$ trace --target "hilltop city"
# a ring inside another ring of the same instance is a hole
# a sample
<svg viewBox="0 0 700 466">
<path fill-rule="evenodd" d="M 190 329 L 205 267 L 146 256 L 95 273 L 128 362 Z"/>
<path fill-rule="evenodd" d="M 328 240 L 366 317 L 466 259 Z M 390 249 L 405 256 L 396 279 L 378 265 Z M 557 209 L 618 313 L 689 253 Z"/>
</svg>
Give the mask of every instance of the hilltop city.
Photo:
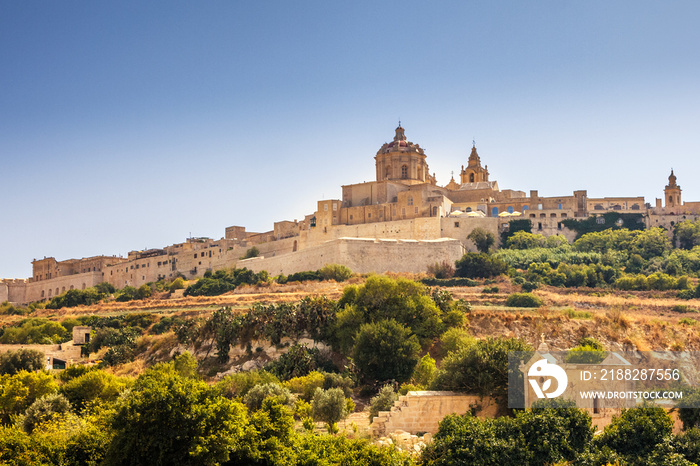
<svg viewBox="0 0 700 466">
<path fill-rule="evenodd" d="M 625 220 L 644 224 L 645 228 L 664 227 L 670 232 L 674 223 L 700 216 L 700 202 L 682 202 L 680 186 L 672 169 L 661 198 L 652 205 L 641 196 L 589 198 L 586 190 L 577 190 L 568 195 L 542 198 L 535 189 L 528 192 L 500 188 L 497 181 L 491 179 L 487 164 L 483 165 L 474 143 L 463 148 L 469 155 L 459 171 L 459 180 L 453 178 L 444 186 L 437 185 L 435 173 L 431 175 L 424 149 L 407 139 L 404 128 L 399 123 L 392 141 L 381 145 L 375 156 L 376 181 L 343 185 L 341 198 L 318 200 L 316 211 L 299 220 L 275 222 L 270 232 L 248 232 L 244 226 L 228 226 L 222 239 L 187 238 L 185 242 L 154 249 L 130 251 L 127 257 L 100 256 L 63 260 L 48 257 L 32 260 L 32 276 L 26 279 L 4 279 L 0 281 L 0 301 L 25 303 L 49 299 L 71 289 L 84 289 L 105 281 L 119 288 L 183 276 L 188 279 L 200 277 L 207 271 L 233 267 L 245 267 L 254 271 L 267 270 L 271 275 L 317 269 L 328 263 L 344 264 L 356 272 L 424 272 L 429 265 L 445 260 L 453 262 L 475 247 L 466 237 L 477 227 L 496 234 L 508 228 L 511 221 L 530 219 L 533 231 L 547 236 L 562 235 L 572 241 L 576 233 L 565 225 L 568 219 L 584 220 L 594 216 L 600 224 L 609 212 L 628 214 Z M 257 256 L 243 259 L 251 247 L 256 247 Z"/>
</svg>

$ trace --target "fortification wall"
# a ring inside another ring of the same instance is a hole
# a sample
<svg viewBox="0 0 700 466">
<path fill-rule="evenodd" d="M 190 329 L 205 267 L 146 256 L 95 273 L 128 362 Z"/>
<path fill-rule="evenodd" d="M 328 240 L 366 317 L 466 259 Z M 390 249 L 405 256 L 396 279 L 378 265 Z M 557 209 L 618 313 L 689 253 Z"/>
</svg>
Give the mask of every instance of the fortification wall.
<svg viewBox="0 0 700 466">
<path fill-rule="evenodd" d="M 29 281 L 22 279 L 5 279 L 0 281 L 0 303 L 7 301 L 14 303 L 21 303 L 25 302 L 26 290 L 26 286 Z"/>
<path fill-rule="evenodd" d="M 27 302 L 38 301 L 44 299 L 49 299 L 61 294 L 70 289 L 83 289 L 94 286 L 104 280 L 102 272 L 95 271 L 77 274 L 32 282 L 26 283 L 26 291 L 23 300 L 17 302 Z"/>
<path fill-rule="evenodd" d="M 426 271 L 427 266 L 443 260 L 454 262 L 463 255 L 463 247 L 459 241 L 450 239 L 441 239 L 430 241 L 370 239 L 356 238 L 339 238 L 296 252 L 274 257 L 262 257 L 238 261 L 235 267 L 246 267 L 255 271 L 267 270 L 271 275 L 285 274 L 318 269 L 325 265 L 333 263 L 345 265 L 355 272 L 360 273 L 406 272 L 417 273 Z"/>
<path fill-rule="evenodd" d="M 462 216 L 460 217 L 444 217 L 440 219 L 441 229 L 441 235 L 444 237 L 453 238 L 461 241 L 467 251 L 472 252 L 477 252 L 476 248 L 473 242 L 466 237 L 476 228 L 481 228 L 491 233 L 497 238 L 499 238 L 499 218 L 495 217 L 470 217 Z"/>
<path fill-rule="evenodd" d="M 2 303 L 6 301 L 9 301 L 9 293 L 8 286 L 4 282 L 0 281 L 0 303 Z"/>
<path fill-rule="evenodd" d="M 309 247 L 329 240 L 343 238 L 375 238 L 398 239 L 428 240 L 440 238 L 441 234 L 440 217 L 422 217 L 411 219 L 349 225 L 340 225 L 318 226 L 309 230 L 305 237 L 305 247 Z"/>
</svg>

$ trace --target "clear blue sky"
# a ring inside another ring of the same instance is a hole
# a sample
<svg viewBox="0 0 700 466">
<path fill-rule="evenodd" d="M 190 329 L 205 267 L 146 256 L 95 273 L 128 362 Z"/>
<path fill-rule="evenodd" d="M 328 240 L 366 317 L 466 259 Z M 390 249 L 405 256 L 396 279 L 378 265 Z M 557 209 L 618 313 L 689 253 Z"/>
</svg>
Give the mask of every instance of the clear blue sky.
<svg viewBox="0 0 700 466">
<path fill-rule="evenodd" d="M 590 196 L 645 196 L 648 203 L 660 196 L 673 166 L 685 200 L 700 200 L 700 85 L 700 3 L 696 1 L 402 1 L 398 2 L 176 1 L 64 2 L 0 0 L 0 277 L 29 277 L 32 259 L 53 256 L 59 260 L 169 245 L 192 235 L 220 238 L 228 225 L 243 225 L 253 232 L 270 230 L 274 221 L 299 219 L 315 210 L 317 199 L 341 197 L 340 185 L 373 180 L 376 149 L 391 139 L 399 118 L 409 139 L 427 149 L 429 166 L 443 186 L 467 159 L 473 137 L 482 159 L 502 189 L 539 190 L 543 196 L 570 195 L 574 189 L 588 189 Z"/>
</svg>

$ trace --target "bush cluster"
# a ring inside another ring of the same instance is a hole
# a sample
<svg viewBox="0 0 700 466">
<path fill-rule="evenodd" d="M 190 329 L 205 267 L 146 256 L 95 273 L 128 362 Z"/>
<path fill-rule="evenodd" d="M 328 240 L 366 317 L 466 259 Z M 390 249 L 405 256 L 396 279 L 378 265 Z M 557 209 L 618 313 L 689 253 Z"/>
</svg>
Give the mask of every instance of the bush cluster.
<svg viewBox="0 0 700 466">
<path fill-rule="evenodd" d="M 184 296 L 216 296 L 233 290 L 237 287 L 244 284 L 253 285 L 270 282 L 270 278 L 266 271 L 256 273 L 246 268 L 238 269 L 222 269 L 215 272 L 207 271 L 202 278 L 186 288 L 184 292 Z"/>
</svg>

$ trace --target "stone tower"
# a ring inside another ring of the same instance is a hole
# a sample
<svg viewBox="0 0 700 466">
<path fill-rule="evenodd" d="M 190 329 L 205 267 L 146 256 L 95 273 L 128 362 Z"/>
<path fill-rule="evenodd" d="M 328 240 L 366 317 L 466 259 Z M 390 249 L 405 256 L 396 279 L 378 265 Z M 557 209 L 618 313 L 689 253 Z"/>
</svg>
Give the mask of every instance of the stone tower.
<svg viewBox="0 0 700 466">
<path fill-rule="evenodd" d="M 682 206 L 681 199 L 681 190 L 680 186 L 676 182 L 676 177 L 674 174 L 673 169 L 668 179 L 669 183 L 665 188 L 665 208 L 678 208 Z"/>
<path fill-rule="evenodd" d="M 471 151 L 466 169 L 462 165 L 462 169 L 460 173 L 461 183 L 462 184 L 488 181 L 489 173 L 487 167 L 482 167 L 479 155 L 474 144 Z"/>
<path fill-rule="evenodd" d="M 403 128 L 399 125 L 395 131 L 395 136 L 392 142 L 386 143 L 380 148 L 375 157 L 376 165 L 376 177 L 377 181 L 397 181 L 408 184 L 415 184 L 426 183 L 435 184 L 435 177 L 430 175 L 424 151 L 420 146 L 407 140 Z"/>
</svg>

